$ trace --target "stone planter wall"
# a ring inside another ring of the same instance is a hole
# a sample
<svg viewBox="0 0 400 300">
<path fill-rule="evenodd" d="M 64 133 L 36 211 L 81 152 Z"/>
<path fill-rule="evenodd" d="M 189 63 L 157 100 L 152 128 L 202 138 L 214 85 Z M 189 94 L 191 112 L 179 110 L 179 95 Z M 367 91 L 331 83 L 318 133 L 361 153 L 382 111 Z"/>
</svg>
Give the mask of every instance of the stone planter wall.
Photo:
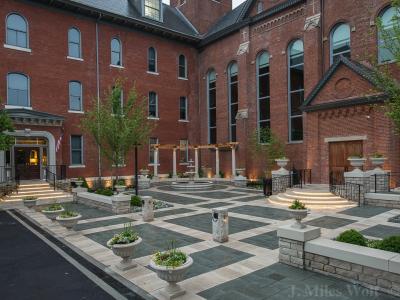
<svg viewBox="0 0 400 300">
<path fill-rule="evenodd" d="M 304 259 L 304 242 L 298 241 L 293 240 L 284 238 L 280 238 L 279 241 L 279 261 L 282 263 L 303 269 L 305 264 Z"/>
<path fill-rule="evenodd" d="M 398 194 L 392 194 L 384 193 L 386 194 L 380 193 L 367 193 L 365 196 L 365 205 L 386 207 L 396 209 L 400 209 L 400 195 Z"/>
<path fill-rule="evenodd" d="M 111 197 L 101 196 L 103 195 L 98 195 L 90 193 L 82 192 L 84 193 L 78 193 L 76 197 L 77 204 L 78 203 L 79 203 L 92 207 L 107 211 L 112 212 L 112 204 Z"/>
</svg>

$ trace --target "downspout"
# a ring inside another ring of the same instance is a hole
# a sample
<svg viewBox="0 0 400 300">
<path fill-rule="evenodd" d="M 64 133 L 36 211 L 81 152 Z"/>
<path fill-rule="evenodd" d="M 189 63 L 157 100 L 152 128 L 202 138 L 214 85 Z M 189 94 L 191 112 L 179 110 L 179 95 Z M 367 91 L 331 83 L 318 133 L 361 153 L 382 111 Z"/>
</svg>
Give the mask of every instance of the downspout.
<svg viewBox="0 0 400 300">
<path fill-rule="evenodd" d="M 320 5 L 321 21 L 320 32 L 321 50 L 321 57 L 322 61 L 321 62 L 320 75 L 320 79 L 321 79 L 324 73 L 324 67 L 325 61 L 324 48 L 324 0 L 320 0 Z"/>
<path fill-rule="evenodd" d="M 100 79 L 99 60 L 99 23 L 98 23 L 102 16 L 101 13 L 96 21 L 96 75 L 97 95 L 97 104 L 99 108 L 100 100 Z M 101 181 L 102 172 L 101 167 L 101 150 L 99 144 L 98 146 L 98 176 Z"/>
</svg>

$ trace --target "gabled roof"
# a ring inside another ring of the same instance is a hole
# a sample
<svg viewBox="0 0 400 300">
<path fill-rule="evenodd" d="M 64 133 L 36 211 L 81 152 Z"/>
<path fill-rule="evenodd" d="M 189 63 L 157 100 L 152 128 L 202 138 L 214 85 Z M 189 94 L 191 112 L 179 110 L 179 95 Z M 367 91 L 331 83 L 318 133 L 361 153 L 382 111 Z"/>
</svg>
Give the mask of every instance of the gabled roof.
<svg viewBox="0 0 400 300">
<path fill-rule="evenodd" d="M 330 68 L 325 74 L 312 91 L 307 98 L 301 107 L 302 110 L 307 110 L 307 107 L 311 105 L 312 102 L 323 88 L 327 84 L 329 80 L 335 73 L 341 65 L 345 65 L 357 74 L 369 82 L 374 86 L 376 86 L 376 83 L 374 79 L 374 75 L 373 70 L 364 65 L 360 63 L 347 58 L 342 55 Z"/>
</svg>

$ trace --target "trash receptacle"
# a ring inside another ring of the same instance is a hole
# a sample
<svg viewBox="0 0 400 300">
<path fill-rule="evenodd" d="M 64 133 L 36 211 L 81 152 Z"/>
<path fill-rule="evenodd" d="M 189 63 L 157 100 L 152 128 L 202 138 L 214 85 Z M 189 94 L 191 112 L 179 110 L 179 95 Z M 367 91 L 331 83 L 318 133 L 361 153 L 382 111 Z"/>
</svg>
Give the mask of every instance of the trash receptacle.
<svg viewBox="0 0 400 300">
<path fill-rule="evenodd" d="M 142 197 L 143 205 L 142 211 L 143 221 L 146 222 L 150 222 L 154 220 L 154 202 L 152 197 L 148 196 L 144 196 Z"/>
<path fill-rule="evenodd" d="M 212 219 L 213 239 L 214 241 L 222 243 L 227 242 L 229 238 L 228 236 L 229 234 L 229 225 L 228 210 L 225 208 L 214 208 L 212 211 Z"/>
</svg>

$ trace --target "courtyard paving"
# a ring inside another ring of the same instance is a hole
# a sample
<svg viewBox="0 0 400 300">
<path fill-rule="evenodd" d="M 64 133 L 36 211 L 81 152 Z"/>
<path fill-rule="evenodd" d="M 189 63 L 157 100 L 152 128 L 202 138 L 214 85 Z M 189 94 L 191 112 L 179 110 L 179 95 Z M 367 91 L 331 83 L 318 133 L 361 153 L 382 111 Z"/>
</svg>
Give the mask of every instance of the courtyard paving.
<svg viewBox="0 0 400 300">
<path fill-rule="evenodd" d="M 159 290 L 167 285 L 148 266 L 151 256 L 155 251 L 168 249 L 172 240 L 181 249 L 192 256 L 194 263 L 181 284 L 188 292 L 179 299 L 374 299 L 399 299 L 388 295 L 375 292 L 347 282 L 311 272 L 301 270 L 278 263 L 278 240 L 276 233 L 278 227 L 293 222 L 285 209 L 267 203 L 261 192 L 256 190 L 224 186 L 208 191 L 176 192 L 165 186 L 159 186 L 143 192 L 142 195 L 152 196 L 156 199 L 171 203 L 173 207 L 156 211 L 154 221 L 150 223 L 143 223 L 140 213 L 135 213 L 117 216 L 78 204 L 68 204 L 71 209 L 82 212 L 83 218 L 76 227 L 77 234 L 68 235 L 58 224 L 52 223 L 40 213 L 21 208 L 24 213 L 47 228 L 55 235 L 61 237 L 68 243 L 79 249 L 86 256 L 97 261 L 108 272 L 117 274 L 142 289 L 154 298 L 161 298 Z M 322 236 L 332 238 L 347 229 L 356 229 L 371 237 L 381 238 L 389 234 L 400 234 L 400 224 L 387 221 L 393 217 L 400 214 L 400 210 L 367 207 L 325 211 L 312 211 L 305 221 L 309 224 L 321 227 Z M 106 245 L 107 241 L 128 222 L 132 222 L 135 229 L 143 239 L 134 255 L 135 260 L 138 264 L 137 268 L 124 272 L 117 270 L 114 266 L 119 260 Z M 211 210 L 216 207 L 223 207 L 229 210 L 230 235 L 229 242 L 222 244 L 212 241 L 211 224 Z"/>
</svg>

